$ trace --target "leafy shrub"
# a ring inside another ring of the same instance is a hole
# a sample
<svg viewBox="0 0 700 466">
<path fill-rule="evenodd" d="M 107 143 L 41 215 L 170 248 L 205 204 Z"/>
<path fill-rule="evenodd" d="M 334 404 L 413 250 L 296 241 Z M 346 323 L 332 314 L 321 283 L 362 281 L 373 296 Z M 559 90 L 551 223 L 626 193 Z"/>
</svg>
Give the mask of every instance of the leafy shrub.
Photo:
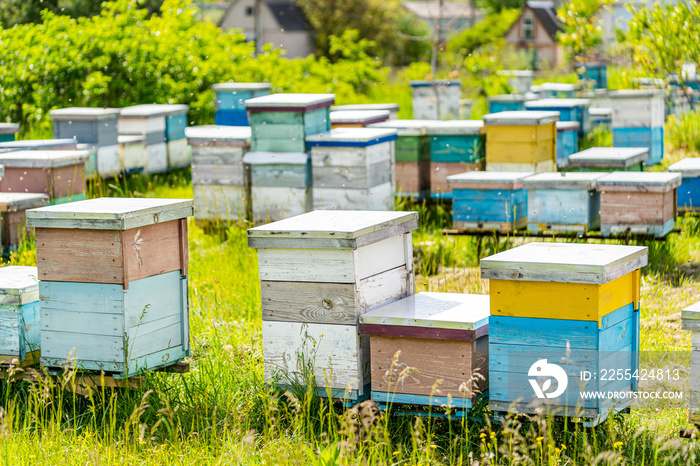
<svg viewBox="0 0 700 466">
<path fill-rule="evenodd" d="M 505 9 L 501 11 L 487 16 L 472 28 L 468 28 L 456 35 L 448 41 L 447 48 L 448 53 L 455 56 L 456 60 L 460 60 L 472 54 L 478 49 L 501 41 L 503 36 L 510 28 L 520 15 L 520 10 L 516 9 Z"/>
</svg>

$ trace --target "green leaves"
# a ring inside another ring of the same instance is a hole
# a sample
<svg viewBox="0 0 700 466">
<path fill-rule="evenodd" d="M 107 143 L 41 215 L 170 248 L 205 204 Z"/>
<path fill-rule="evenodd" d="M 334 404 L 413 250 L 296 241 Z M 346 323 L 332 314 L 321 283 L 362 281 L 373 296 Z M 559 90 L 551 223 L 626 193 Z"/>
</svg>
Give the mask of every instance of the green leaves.
<svg viewBox="0 0 700 466">
<path fill-rule="evenodd" d="M 557 13 L 558 18 L 562 23 L 563 31 L 558 34 L 558 39 L 570 58 L 580 62 L 591 58 L 603 41 L 602 36 L 603 29 L 596 15 L 604 8 L 613 4 L 615 0 L 573 0 L 562 5 Z"/>
</svg>

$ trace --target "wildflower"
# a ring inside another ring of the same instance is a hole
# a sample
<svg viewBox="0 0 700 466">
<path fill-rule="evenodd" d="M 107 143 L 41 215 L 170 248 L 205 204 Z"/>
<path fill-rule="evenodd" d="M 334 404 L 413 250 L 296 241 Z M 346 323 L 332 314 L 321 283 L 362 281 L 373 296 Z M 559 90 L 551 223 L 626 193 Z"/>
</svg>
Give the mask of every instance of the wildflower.
<svg viewBox="0 0 700 466">
<path fill-rule="evenodd" d="M 490 435 L 491 439 L 494 439 L 496 436 L 495 432 L 491 432 Z"/>
<path fill-rule="evenodd" d="M 562 450 L 566 450 L 566 448 L 567 448 L 565 444 L 564 445 L 562 442 L 561 447 Z"/>
<path fill-rule="evenodd" d="M 480 439 L 481 437 L 482 439 L 486 437 L 486 434 L 482 432 L 480 435 Z"/>
<path fill-rule="evenodd" d="M 392 455 L 395 456 L 399 454 L 399 451 L 394 451 Z"/>
<path fill-rule="evenodd" d="M 624 444 L 624 442 L 620 441 L 618 441 L 613 444 L 613 448 L 618 449 L 620 449 Z"/>
<path fill-rule="evenodd" d="M 536 438 L 537 443 L 541 443 L 544 438 L 545 437 L 540 436 Z"/>
</svg>

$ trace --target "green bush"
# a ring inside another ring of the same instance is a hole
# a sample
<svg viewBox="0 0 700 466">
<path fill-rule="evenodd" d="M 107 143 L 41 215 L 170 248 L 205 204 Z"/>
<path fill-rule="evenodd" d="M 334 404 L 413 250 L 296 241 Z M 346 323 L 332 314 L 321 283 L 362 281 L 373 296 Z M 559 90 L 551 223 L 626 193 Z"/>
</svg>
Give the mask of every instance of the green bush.
<svg viewBox="0 0 700 466">
<path fill-rule="evenodd" d="M 449 54 L 454 56 L 458 62 L 472 54 L 479 48 L 493 44 L 501 40 L 504 35 L 510 28 L 520 15 L 520 10 L 516 9 L 505 9 L 497 13 L 491 14 L 487 16 L 473 27 L 464 30 L 450 39 L 447 45 L 447 50 Z"/>
</svg>

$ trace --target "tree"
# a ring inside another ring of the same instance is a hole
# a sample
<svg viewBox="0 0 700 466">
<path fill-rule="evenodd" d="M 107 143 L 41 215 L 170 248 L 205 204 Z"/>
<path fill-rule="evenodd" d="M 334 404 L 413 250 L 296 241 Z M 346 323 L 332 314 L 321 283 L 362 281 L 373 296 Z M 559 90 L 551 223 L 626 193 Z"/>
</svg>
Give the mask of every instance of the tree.
<svg viewBox="0 0 700 466">
<path fill-rule="evenodd" d="M 44 10 L 57 14 L 67 15 L 75 18 L 98 15 L 102 9 L 102 2 L 98 0 L 0 0 L 0 26 L 7 28 L 18 24 L 37 23 L 42 22 L 41 13 Z M 139 5 L 141 8 L 147 10 L 150 14 L 157 13 L 162 5 L 164 0 L 140 0 Z"/>
<path fill-rule="evenodd" d="M 504 10 L 511 9 L 521 8 L 525 2 L 524 0 L 475 0 L 478 7 L 485 10 L 490 13 L 496 13 L 500 12 Z"/>
<path fill-rule="evenodd" d="M 596 15 L 601 9 L 612 4 L 615 0 L 573 0 L 562 5 L 556 14 L 562 23 L 563 31 L 558 34 L 558 40 L 567 52 L 568 57 L 576 62 L 582 62 L 592 58 L 603 41 L 602 34 L 603 30 Z"/>
</svg>

